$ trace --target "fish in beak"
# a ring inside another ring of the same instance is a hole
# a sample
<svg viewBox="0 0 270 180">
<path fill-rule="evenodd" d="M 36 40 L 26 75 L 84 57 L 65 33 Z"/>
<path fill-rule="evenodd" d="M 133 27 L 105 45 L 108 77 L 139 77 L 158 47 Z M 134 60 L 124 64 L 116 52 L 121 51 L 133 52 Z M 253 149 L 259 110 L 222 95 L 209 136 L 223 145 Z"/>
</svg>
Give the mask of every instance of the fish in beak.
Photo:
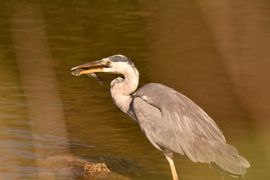
<svg viewBox="0 0 270 180">
<path fill-rule="evenodd" d="M 107 67 L 102 60 L 97 61 L 91 62 L 84 64 L 71 68 L 71 74 L 75 76 L 86 75 L 90 77 L 91 77 L 95 78 L 98 82 L 99 84 L 103 84 L 102 81 L 102 79 L 95 73 L 102 72 L 103 72 L 106 67 Z"/>
<path fill-rule="evenodd" d="M 84 74 L 87 75 L 92 73 L 103 72 L 103 69 L 106 68 L 106 65 L 104 65 L 102 60 L 97 61 L 91 62 L 84 64 L 71 68 L 71 74 L 75 76 L 79 76 Z"/>
</svg>

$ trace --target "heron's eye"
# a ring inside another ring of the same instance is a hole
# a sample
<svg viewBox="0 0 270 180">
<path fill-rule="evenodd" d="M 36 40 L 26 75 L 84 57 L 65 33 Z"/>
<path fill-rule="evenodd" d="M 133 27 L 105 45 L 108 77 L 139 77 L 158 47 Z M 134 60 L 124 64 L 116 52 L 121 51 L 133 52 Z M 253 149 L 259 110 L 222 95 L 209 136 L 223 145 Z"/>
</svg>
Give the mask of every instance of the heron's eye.
<svg viewBox="0 0 270 180">
<path fill-rule="evenodd" d="M 102 58 L 102 64 L 105 66 L 110 66 L 111 62 L 110 64 L 110 61 L 104 58 L 103 60 Z"/>
<path fill-rule="evenodd" d="M 105 61 L 105 63 L 103 63 L 107 66 L 110 66 L 111 62 L 110 64 L 110 61 Z"/>
</svg>

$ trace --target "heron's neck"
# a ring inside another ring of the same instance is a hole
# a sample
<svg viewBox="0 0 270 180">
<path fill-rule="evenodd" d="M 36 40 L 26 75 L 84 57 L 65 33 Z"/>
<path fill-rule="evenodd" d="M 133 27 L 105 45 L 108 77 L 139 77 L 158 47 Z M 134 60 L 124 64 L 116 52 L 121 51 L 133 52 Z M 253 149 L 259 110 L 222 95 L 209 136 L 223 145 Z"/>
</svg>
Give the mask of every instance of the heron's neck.
<svg viewBox="0 0 270 180">
<path fill-rule="evenodd" d="M 132 99 L 131 98 L 131 94 L 137 89 L 139 81 L 139 74 L 136 68 L 135 67 L 134 71 L 126 71 L 123 73 L 124 77 L 124 79 L 119 77 L 112 81 L 111 86 L 111 95 L 113 99 L 115 104 L 124 112 L 126 113 L 128 110 Z"/>
</svg>

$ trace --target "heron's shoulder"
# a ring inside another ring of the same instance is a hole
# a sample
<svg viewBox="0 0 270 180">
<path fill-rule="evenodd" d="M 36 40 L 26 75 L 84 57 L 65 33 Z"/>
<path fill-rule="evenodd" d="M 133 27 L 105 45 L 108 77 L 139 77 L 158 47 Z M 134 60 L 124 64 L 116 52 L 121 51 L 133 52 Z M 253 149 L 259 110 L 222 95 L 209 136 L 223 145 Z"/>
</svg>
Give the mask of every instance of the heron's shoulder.
<svg viewBox="0 0 270 180">
<path fill-rule="evenodd" d="M 158 105 L 162 102 L 163 105 L 167 104 L 175 103 L 181 99 L 182 94 L 175 90 L 174 89 L 162 84 L 158 83 L 148 83 L 150 84 L 146 84 L 137 90 L 133 95 L 137 97 L 141 97 L 151 104 L 155 104 Z"/>
<path fill-rule="evenodd" d="M 151 95 L 152 96 L 158 96 L 160 95 L 164 96 L 164 94 L 168 94 L 178 92 L 173 89 L 165 85 L 158 83 L 149 83 L 144 85 L 135 92 L 134 95 L 139 96 Z"/>
</svg>

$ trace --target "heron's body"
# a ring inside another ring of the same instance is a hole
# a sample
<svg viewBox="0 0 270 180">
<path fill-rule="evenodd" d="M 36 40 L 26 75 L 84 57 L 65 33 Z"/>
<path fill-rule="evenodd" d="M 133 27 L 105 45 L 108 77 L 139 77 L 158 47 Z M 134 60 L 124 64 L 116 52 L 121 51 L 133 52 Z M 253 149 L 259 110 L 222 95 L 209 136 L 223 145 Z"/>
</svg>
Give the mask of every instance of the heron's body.
<svg viewBox="0 0 270 180">
<path fill-rule="evenodd" d="M 176 153 L 184 155 L 194 162 L 213 163 L 227 172 L 231 174 L 240 176 L 246 173 L 246 169 L 250 166 L 248 161 L 241 157 L 236 149 L 227 143 L 221 131 L 213 120 L 197 105 L 191 100 L 182 94 L 173 89 L 161 84 L 155 83 L 150 83 L 143 86 L 137 90 L 139 79 L 139 74 L 133 63 L 128 60 L 125 56 L 120 55 L 116 55 L 102 60 L 101 64 L 106 66 L 107 60 L 111 65 L 98 71 L 86 70 L 87 65 L 82 65 L 74 68 L 71 70 L 80 70 L 78 75 L 96 72 L 103 72 L 120 73 L 124 75 L 124 79 L 119 77 L 112 81 L 111 86 L 111 95 L 116 105 L 125 113 L 137 121 L 146 136 L 153 146 L 164 153 L 170 165 L 174 179 L 178 179 L 172 158 L 172 154 Z"/>
<path fill-rule="evenodd" d="M 215 163 L 226 171 L 232 174 L 241 175 L 246 173 L 246 167 L 248 163 L 240 156 L 235 148 L 227 143 L 222 133 L 216 124 L 201 108 L 188 98 L 175 90 L 161 84 L 153 83 L 143 85 L 133 96 L 133 101 L 130 108 L 134 113 L 141 128 L 149 140 L 157 149 L 168 152 L 173 152 L 185 155 L 194 162 Z"/>
</svg>

